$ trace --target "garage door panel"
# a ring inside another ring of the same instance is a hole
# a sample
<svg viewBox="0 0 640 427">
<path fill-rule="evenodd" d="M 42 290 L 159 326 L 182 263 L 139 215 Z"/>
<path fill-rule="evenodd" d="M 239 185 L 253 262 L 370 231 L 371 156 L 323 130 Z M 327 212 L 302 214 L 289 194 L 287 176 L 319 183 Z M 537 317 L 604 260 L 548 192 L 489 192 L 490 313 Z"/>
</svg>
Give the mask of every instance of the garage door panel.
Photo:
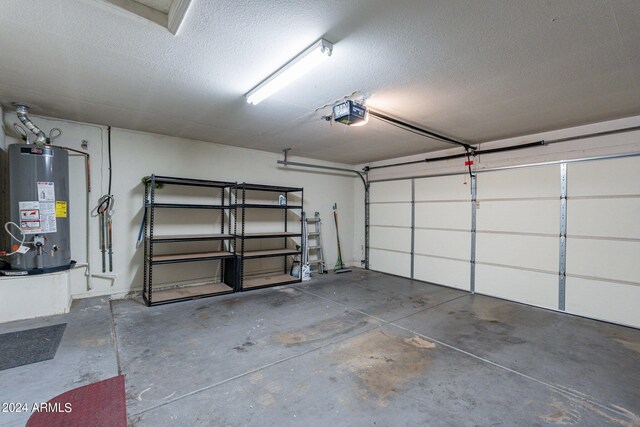
<svg viewBox="0 0 640 427">
<path fill-rule="evenodd" d="M 554 237 L 485 233 L 478 233 L 476 239 L 476 260 L 480 262 L 499 264 L 550 271 L 558 271 L 559 265 L 559 239 Z"/>
<path fill-rule="evenodd" d="M 585 279 L 580 278 L 568 277 L 566 284 L 566 311 L 578 315 L 610 321 L 640 328 L 640 319 L 638 315 L 640 296 L 640 286 Z"/>
<path fill-rule="evenodd" d="M 393 250 L 406 252 L 410 252 L 411 248 L 411 230 L 407 228 L 379 227 L 372 226 L 370 229 L 370 247 L 373 248 Z"/>
<path fill-rule="evenodd" d="M 470 184 L 464 184 L 464 178 L 460 176 L 449 176 L 445 177 L 439 177 L 419 179 L 415 179 L 415 201 L 448 200 L 471 200 L 471 188 Z"/>
<path fill-rule="evenodd" d="M 415 250 L 416 254 L 428 255 L 432 255 L 469 260 L 471 247 L 471 232 L 466 232 L 415 229 Z"/>
<path fill-rule="evenodd" d="M 560 219 L 559 221 L 560 203 L 559 199 L 557 200 L 513 201 L 508 201 L 480 202 L 476 213 L 477 217 L 477 229 L 484 231 L 501 231 L 535 233 L 552 234 L 559 235 Z"/>
<path fill-rule="evenodd" d="M 379 202 L 410 202 L 412 199 L 411 184 L 411 180 L 400 180 L 398 181 L 393 181 L 374 183 L 373 182 L 370 188 L 370 202 L 374 203 Z"/>
<path fill-rule="evenodd" d="M 466 290 L 470 290 L 470 262 L 462 261 L 415 255 L 414 277 L 415 279 L 437 284 L 453 287 Z"/>
<path fill-rule="evenodd" d="M 567 207 L 568 215 L 567 226 L 569 235 L 613 237 L 620 238 L 633 238 L 640 239 L 640 198 L 583 199 L 573 199 L 569 198 Z"/>
<path fill-rule="evenodd" d="M 411 258 L 410 254 L 374 249 L 370 249 L 370 268 L 375 271 L 387 273 L 404 277 L 410 277 L 410 272 Z"/>
<path fill-rule="evenodd" d="M 438 228 L 442 228 L 466 230 L 470 230 L 471 220 L 471 208 L 470 203 L 461 202 L 457 203 L 415 203 L 415 223 L 416 227 Z"/>
<path fill-rule="evenodd" d="M 558 275 L 495 266 L 483 265 L 478 264 L 476 268 L 476 292 L 547 308 L 557 309 L 558 301 Z"/>
<path fill-rule="evenodd" d="M 597 278 L 635 282 L 640 283 L 640 242 L 630 241 L 623 241 L 567 238 L 567 259 L 566 266 L 567 274 L 572 274 Z M 638 308 L 640 314 L 640 302 Z"/>
<path fill-rule="evenodd" d="M 631 158 L 626 158 L 587 162 L 569 163 L 567 172 L 568 176 L 568 186 L 570 197 L 581 196 L 622 195 L 640 194 L 640 157 L 633 157 Z"/>
<path fill-rule="evenodd" d="M 527 198 L 548 197 L 554 197 L 559 196 L 560 186 L 560 167 L 556 165 L 555 166 L 539 167 L 532 167 L 483 173 L 478 174 L 477 183 L 477 199 Z"/>
<path fill-rule="evenodd" d="M 411 226 L 411 203 L 395 203 L 391 204 L 370 204 L 370 224 L 373 225 L 400 226 L 409 227 Z"/>
</svg>

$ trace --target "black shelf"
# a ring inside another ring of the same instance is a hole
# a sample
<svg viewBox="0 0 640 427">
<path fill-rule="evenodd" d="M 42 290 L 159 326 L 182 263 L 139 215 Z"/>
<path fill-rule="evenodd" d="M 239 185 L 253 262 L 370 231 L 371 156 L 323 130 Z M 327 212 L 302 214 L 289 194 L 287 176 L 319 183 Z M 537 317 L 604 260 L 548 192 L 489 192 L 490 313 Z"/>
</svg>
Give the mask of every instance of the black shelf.
<svg viewBox="0 0 640 427">
<path fill-rule="evenodd" d="M 253 259 L 273 257 L 283 256 L 298 255 L 302 254 L 300 250 L 281 248 L 283 249 L 254 250 L 256 251 L 246 251 L 241 255 L 245 259 Z"/>
<path fill-rule="evenodd" d="M 163 176 L 152 175 L 151 177 L 147 177 L 144 181 L 145 185 L 151 184 L 152 180 L 156 183 L 169 184 L 175 185 L 190 186 L 194 186 L 218 188 L 228 188 L 233 187 L 237 184 L 234 182 L 218 181 L 186 178 L 182 178 Z"/>
<path fill-rule="evenodd" d="M 288 249 L 288 238 L 301 238 L 303 233 L 303 224 L 300 220 L 300 231 L 288 232 L 288 211 L 303 209 L 304 193 L 303 188 L 245 183 L 241 183 L 234 189 L 235 199 L 232 205 L 236 218 L 236 228 L 240 227 L 236 233 L 239 244 L 235 245 L 239 248 L 238 254 L 239 264 L 239 290 L 244 291 L 268 287 L 301 282 L 301 278 L 294 277 L 289 274 L 288 256 L 301 256 L 304 248 L 296 249 Z M 246 233 L 246 213 L 247 209 L 273 209 L 282 211 L 283 232 L 262 232 Z M 245 260 L 268 258 L 283 257 L 283 272 L 257 278 L 245 277 Z M 284 204 L 279 197 L 277 203 L 252 203 L 247 201 L 247 192 L 260 191 L 284 194 Z M 277 249 L 255 250 L 250 251 L 246 249 L 245 242 L 249 240 L 262 239 L 272 239 L 275 238 L 282 238 L 282 247 Z M 289 193 L 300 192 L 300 204 L 289 204 Z"/>
<path fill-rule="evenodd" d="M 301 281 L 300 279 L 295 277 L 288 274 L 284 274 L 280 275 L 262 276 L 258 277 L 246 278 L 243 283 L 243 290 L 250 290 L 261 289 L 269 287 L 297 283 Z"/>
<path fill-rule="evenodd" d="M 302 192 L 304 188 L 282 186 L 268 185 L 257 184 L 247 183 L 243 183 L 239 185 L 245 190 L 250 191 L 259 191 L 278 192 L 282 193 L 297 192 Z"/>
<path fill-rule="evenodd" d="M 144 207 L 165 208 L 174 208 L 197 209 L 229 209 L 229 206 L 218 205 L 196 204 L 191 204 L 169 203 L 147 203 Z"/>
<path fill-rule="evenodd" d="M 289 237 L 293 238 L 302 236 L 302 234 L 297 232 L 263 232 L 259 233 L 245 233 L 244 236 L 240 235 L 235 235 L 238 237 L 242 237 L 247 240 L 250 239 L 261 239 L 276 238 Z"/>
<path fill-rule="evenodd" d="M 202 241 L 225 240 L 230 240 L 235 238 L 235 236 L 230 234 L 204 234 L 200 235 L 168 235 L 154 236 L 150 243 L 166 243 L 187 242 Z"/>
<path fill-rule="evenodd" d="M 180 263 L 202 261 L 217 260 L 231 258 L 235 256 L 233 253 L 225 251 L 212 251 L 208 252 L 193 253 L 181 254 L 175 254 L 155 255 L 147 260 L 154 265 Z"/>
<path fill-rule="evenodd" d="M 302 238 L 303 225 L 300 221 L 300 229 L 293 232 L 287 230 L 288 224 L 288 211 L 303 209 L 303 189 L 295 187 L 242 183 L 161 176 L 152 175 L 143 181 L 145 188 L 143 203 L 145 216 L 144 239 L 144 248 L 143 299 L 147 306 L 152 306 L 280 285 L 300 282 L 301 279 L 288 274 L 288 256 L 300 256 L 303 252 L 303 248 L 293 250 L 287 247 L 290 238 Z M 228 211 L 221 222 L 219 233 L 197 234 L 154 235 L 156 209 L 199 209 Z M 160 289 L 154 289 L 153 280 L 154 266 L 170 264 L 201 262 L 204 261 L 220 261 L 220 277 L 207 277 L 202 284 Z M 202 204 L 180 203 L 156 203 L 156 184 L 219 188 L 221 190 L 219 202 Z M 245 228 L 246 209 L 272 209 L 281 210 L 284 224 L 283 231 L 246 233 Z M 244 277 L 244 260 L 283 257 L 283 268 L 281 272 L 259 277 Z M 158 244 L 200 242 L 206 241 L 216 242 L 217 249 L 198 250 L 194 245 L 184 253 L 154 255 L 154 246 Z M 285 203 L 248 203 L 246 195 L 248 191 L 261 191 L 284 194 Z M 245 241 L 260 239 L 278 239 L 282 239 L 282 248 L 266 249 L 250 251 L 245 249 Z M 300 192 L 300 204 L 288 204 L 289 193 Z"/>
<path fill-rule="evenodd" d="M 184 209 L 231 210 L 230 204 L 231 192 L 235 191 L 236 183 L 230 182 L 170 177 L 152 175 L 144 180 L 144 213 L 145 217 L 144 236 L 144 248 L 143 299 L 147 306 L 151 306 L 230 293 L 235 291 L 238 286 L 237 264 L 234 245 L 236 237 L 231 232 L 231 225 L 225 230 L 225 220 L 220 221 L 220 234 L 154 235 L 156 209 Z M 221 264 L 219 277 L 206 277 L 203 284 L 155 290 L 153 280 L 154 266 L 181 263 L 203 262 L 201 261 L 217 261 Z M 179 203 L 156 203 L 156 184 L 162 184 L 216 188 L 220 190 L 219 202 L 203 204 Z M 154 254 L 154 248 L 156 244 L 199 242 L 204 241 L 216 242 L 217 249 L 209 249 L 205 252 L 192 247 L 190 252 L 175 254 Z"/>
<path fill-rule="evenodd" d="M 161 305 L 176 302 L 184 301 L 215 296 L 228 294 L 234 292 L 235 289 L 223 283 L 216 283 L 214 284 L 209 284 L 193 286 L 178 287 L 154 292 L 155 296 L 154 301 L 152 305 Z"/>
<path fill-rule="evenodd" d="M 249 204 L 236 204 L 230 205 L 234 208 L 249 208 L 270 209 L 302 209 L 302 205 L 288 205 L 266 204 L 255 204 L 251 203 Z"/>
</svg>

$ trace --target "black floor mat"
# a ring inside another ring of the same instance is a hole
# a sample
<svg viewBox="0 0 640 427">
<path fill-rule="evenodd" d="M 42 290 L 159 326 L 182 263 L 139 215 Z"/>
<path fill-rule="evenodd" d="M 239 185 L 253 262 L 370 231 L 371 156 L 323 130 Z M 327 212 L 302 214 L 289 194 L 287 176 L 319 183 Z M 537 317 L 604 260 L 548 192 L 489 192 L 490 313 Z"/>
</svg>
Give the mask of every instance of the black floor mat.
<svg viewBox="0 0 640 427">
<path fill-rule="evenodd" d="M 53 359 L 56 353 L 67 323 L 55 325 L 2 334 L 0 336 L 0 371 L 16 367 L 48 360 Z"/>
</svg>

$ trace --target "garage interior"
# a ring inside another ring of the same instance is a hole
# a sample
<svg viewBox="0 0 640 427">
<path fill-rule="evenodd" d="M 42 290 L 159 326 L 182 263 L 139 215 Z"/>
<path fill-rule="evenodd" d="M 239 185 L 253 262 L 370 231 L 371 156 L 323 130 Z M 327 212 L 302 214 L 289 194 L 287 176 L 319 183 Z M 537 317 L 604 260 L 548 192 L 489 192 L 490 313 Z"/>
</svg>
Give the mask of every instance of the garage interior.
<svg viewBox="0 0 640 427">
<path fill-rule="evenodd" d="M 486 1 L 312 1 L 94 0 L 47 2 L 6 0 L 0 6 L 1 219 L 0 294 L 0 426 L 103 425 L 594 425 L 640 426 L 640 128 L 640 3 L 634 0 Z"/>
</svg>

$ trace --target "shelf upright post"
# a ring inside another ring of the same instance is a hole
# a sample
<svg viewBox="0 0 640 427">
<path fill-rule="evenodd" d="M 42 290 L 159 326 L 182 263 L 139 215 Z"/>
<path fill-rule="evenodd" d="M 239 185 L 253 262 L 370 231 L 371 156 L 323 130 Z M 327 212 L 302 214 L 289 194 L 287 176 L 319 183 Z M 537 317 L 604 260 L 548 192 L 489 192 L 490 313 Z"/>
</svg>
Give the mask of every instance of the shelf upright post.
<svg viewBox="0 0 640 427">
<path fill-rule="evenodd" d="M 150 306 L 153 302 L 152 295 L 153 291 L 152 288 L 153 254 L 153 235 L 154 231 L 155 197 L 155 191 L 156 185 L 155 174 L 152 174 L 150 184 L 150 192 L 149 209 L 150 213 L 148 227 L 149 225 L 149 256 L 146 261 L 149 267 L 148 281 L 149 279 L 148 294 L 148 303 Z"/>
<path fill-rule="evenodd" d="M 237 206 L 238 200 L 238 185 L 237 182 L 234 188 L 234 202 L 233 225 L 234 229 L 233 252 L 236 256 L 235 263 L 236 284 L 235 282 L 236 292 L 241 290 L 240 282 L 241 284 L 240 259 L 237 255 L 239 246 L 237 222 L 238 220 L 238 210 Z"/>
<path fill-rule="evenodd" d="M 288 206 L 289 200 L 289 193 L 285 191 L 285 200 L 284 219 L 284 230 L 285 234 L 287 233 L 288 229 L 288 214 L 289 210 Z M 283 273 L 287 275 L 287 256 L 284 256 L 283 259 Z M 286 235 L 283 239 L 284 250 L 285 249 L 287 248 L 287 239 Z"/>
<path fill-rule="evenodd" d="M 220 227 L 221 231 L 221 235 L 224 235 L 226 210 L 225 207 L 225 192 L 226 188 L 221 186 L 220 190 L 221 194 L 221 202 L 220 219 L 221 223 Z M 225 264 L 225 260 L 220 260 L 220 282 L 224 283 Z M 219 246 L 219 250 L 222 252 L 225 248 L 225 241 L 221 238 Z"/>
<path fill-rule="evenodd" d="M 242 190 L 241 221 L 241 239 L 240 243 L 241 247 L 240 268 L 240 274 L 239 278 L 240 288 L 243 289 L 244 277 L 244 263 L 245 241 L 245 213 L 246 207 L 245 209 L 246 197 L 246 186 L 244 182 L 242 185 Z"/>
<path fill-rule="evenodd" d="M 306 216 L 302 214 L 305 212 L 304 207 L 304 190 L 302 187 L 301 191 L 301 198 L 300 221 L 300 275 L 300 279 L 302 279 L 302 264 L 303 254 L 305 254 L 305 235 L 304 230 L 305 228 Z M 306 260 L 308 263 L 308 259 Z M 308 258 L 308 254 L 307 257 Z"/>
<path fill-rule="evenodd" d="M 143 299 L 146 305 L 149 306 L 150 302 L 148 298 L 148 277 L 147 270 L 149 266 L 148 255 L 149 246 L 148 239 L 147 227 L 148 217 L 147 219 L 148 211 L 147 202 L 149 195 L 149 190 L 148 183 L 145 183 L 144 195 L 143 202 L 144 238 L 144 249 L 143 272 Z"/>
</svg>

